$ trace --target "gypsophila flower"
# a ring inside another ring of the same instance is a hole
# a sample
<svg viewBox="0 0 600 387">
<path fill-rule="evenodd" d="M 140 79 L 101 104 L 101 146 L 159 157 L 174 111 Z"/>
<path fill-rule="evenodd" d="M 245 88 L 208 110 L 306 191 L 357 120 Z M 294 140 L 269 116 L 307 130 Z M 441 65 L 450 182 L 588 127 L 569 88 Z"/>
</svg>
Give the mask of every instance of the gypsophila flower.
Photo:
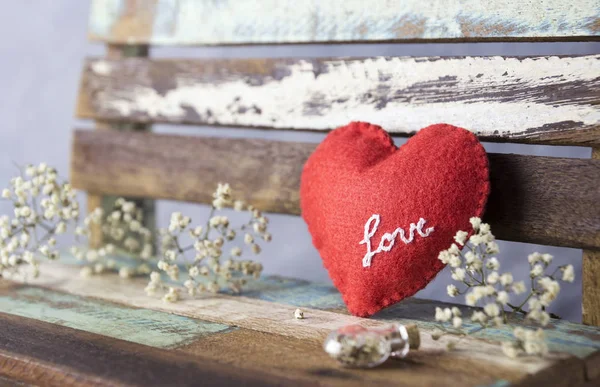
<svg viewBox="0 0 600 387">
<path fill-rule="evenodd" d="M 456 316 L 457 317 L 453 317 L 452 322 L 453 327 L 456 328 L 460 328 L 462 325 L 462 320 L 461 318 Z"/>
<path fill-rule="evenodd" d="M 539 253 L 536 252 L 529 255 L 528 256 L 528 262 L 531 264 L 529 265 L 533 265 L 538 262 L 541 261 L 542 255 Z"/>
<path fill-rule="evenodd" d="M 458 295 L 459 294 L 459 290 L 458 289 L 455 285 L 451 284 L 447 286 L 447 292 L 450 297 L 454 297 Z"/>
<path fill-rule="evenodd" d="M 487 283 L 491 284 L 495 284 L 499 281 L 500 277 L 498 273 L 499 272 L 494 271 L 490 273 L 487 278 Z"/>
<path fill-rule="evenodd" d="M 448 263 L 451 267 L 456 268 L 458 268 L 461 264 L 462 262 L 459 256 L 455 255 L 451 255 L 449 260 Z"/>
<path fill-rule="evenodd" d="M 481 219 L 477 217 L 472 217 L 471 219 L 470 217 L 470 222 L 474 231 L 478 231 L 481 224 Z"/>
<path fill-rule="evenodd" d="M 158 269 L 180 285 L 172 285 L 171 288 L 183 290 L 191 296 L 204 292 L 216 293 L 226 289 L 234 293 L 239 293 L 248 280 L 259 277 L 263 269 L 262 264 L 248 260 L 236 260 L 248 250 L 258 255 L 261 251 L 260 239 L 267 241 L 272 238 L 268 231 L 268 219 L 252 206 L 240 201 L 233 201 L 233 193 L 229 184 L 219 184 L 214 194 L 211 211 L 204 226 L 192 226 L 191 220 L 178 212 L 172 214 L 169 228 L 161 231 L 161 249 L 163 259 L 158 262 Z M 228 217 L 215 213 L 220 209 L 233 206 L 238 211 L 248 211 L 251 220 L 237 229 L 232 228 Z M 180 298 L 181 294 L 174 295 L 162 282 L 151 278 L 146 288 L 148 294 L 155 294 L 161 291 L 168 293 L 162 298 L 173 303 Z M 238 236 L 244 240 L 240 242 L 235 241 Z M 185 271 L 179 271 L 185 265 Z"/>
<path fill-rule="evenodd" d="M 479 230 L 478 230 L 480 235 L 489 235 L 491 230 L 490 225 L 485 223 L 480 223 Z"/>
<path fill-rule="evenodd" d="M 460 250 L 457 244 L 452 244 L 448 250 L 448 252 L 452 255 L 456 255 L 457 257 L 460 253 Z"/>
<path fill-rule="evenodd" d="M 213 195 L 214 199 L 212 203 L 214 208 L 219 209 L 232 205 L 231 193 L 231 189 L 229 184 L 223 184 L 219 183 L 217 189 Z"/>
<path fill-rule="evenodd" d="M 464 231 L 458 231 L 456 235 L 454 237 L 455 242 L 462 246 L 465 244 L 466 239 L 468 235 L 468 232 Z"/>
<path fill-rule="evenodd" d="M 500 310 L 497 304 L 493 303 L 490 303 L 486 305 L 485 304 L 484 311 L 487 315 L 491 317 L 495 317 L 499 315 L 500 314 Z"/>
<path fill-rule="evenodd" d="M 520 282 L 515 282 L 512 287 L 512 291 L 516 294 L 518 295 L 523 293 L 526 291 L 526 287 L 524 282 L 522 281 L 518 281 Z"/>
<path fill-rule="evenodd" d="M 474 235 L 473 235 L 469 238 L 469 242 L 474 246 L 478 246 L 480 244 L 484 242 L 482 235 L 476 234 Z"/>
<path fill-rule="evenodd" d="M 180 297 L 179 293 L 179 289 L 173 288 L 174 287 L 169 287 L 167 292 L 162 298 L 164 302 L 167 302 L 172 303 L 178 301 Z"/>
<path fill-rule="evenodd" d="M 552 272 L 549 268 L 553 261 L 552 254 L 530 253 L 527 259 L 530 266 L 531 290 L 521 281 L 514 282 L 513 273 L 507 272 L 500 274 L 499 270 L 501 266 L 499 260 L 493 256 L 499 252 L 499 247 L 489 225 L 481 222 L 480 218 L 470 218 L 473 234 L 466 242 L 467 231 L 460 231 L 456 233 L 453 244 L 446 250 L 440 252 L 437 259 L 451 267 L 451 278 L 463 285 L 464 290 L 453 284 L 447 286 L 447 294 L 453 298 L 460 294 L 464 294 L 466 304 L 470 306 L 482 306 L 482 310 L 474 310 L 470 320 L 484 328 L 516 323 L 512 316 L 518 313 L 524 315 L 527 321 L 545 326 L 550 322 L 550 315 L 546 310 L 557 297 L 560 291 L 559 279 L 571 283 L 574 279 L 574 270 L 572 265 L 560 266 Z M 547 346 L 544 340 L 543 330 L 530 331 L 517 327 L 514 332 L 515 341 L 502 343 L 502 352 L 511 358 L 523 355 L 531 355 L 542 356 L 547 353 Z M 440 324 L 432 336 L 435 341 L 445 334 L 467 335 L 470 333 L 462 328 L 463 324 L 461 314 L 454 313 L 454 309 L 437 307 L 435 311 L 435 320 Z M 512 304 L 513 296 L 523 301 Z M 520 295 L 529 291 L 524 297 Z M 560 272 L 561 276 L 554 276 Z"/>
<path fill-rule="evenodd" d="M 538 264 L 534 265 L 530 272 L 530 277 L 535 278 L 533 277 L 538 277 L 543 274 L 544 270 L 544 268 L 542 265 Z"/>
<path fill-rule="evenodd" d="M 507 286 L 513 283 L 513 275 L 510 273 L 503 273 L 500 277 L 500 281 L 501 285 L 506 286 Z"/>
<path fill-rule="evenodd" d="M 553 258 L 553 256 L 549 254 L 542 254 L 541 257 L 542 262 L 543 262 L 547 265 L 548 265 L 552 262 Z"/>
<path fill-rule="evenodd" d="M 294 311 L 294 318 L 297 319 L 304 319 L 304 312 L 300 309 L 299 308 Z"/>
<path fill-rule="evenodd" d="M 37 166 L 31 165 L 26 166 L 20 176 L 15 177 L 10 180 L 10 185 L 2 190 L 2 198 L 12 203 L 13 209 L 13 219 L 5 215 L 0 218 L 0 277 L 10 276 L 35 277 L 39 274 L 39 263 L 36 257 L 42 257 L 52 260 L 59 259 L 56 235 L 64 233 L 70 223 L 79 217 L 79 205 L 75 196 L 75 192 L 68 183 L 61 182 L 55 169 L 42 163 Z"/>
<path fill-rule="evenodd" d="M 486 263 L 486 268 L 490 270 L 494 270 L 494 271 L 498 270 L 500 266 L 498 261 L 497 258 L 493 257 L 491 258 L 489 258 Z"/>
<path fill-rule="evenodd" d="M 574 273 L 574 269 L 572 265 L 566 265 L 562 270 L 563 274 L 562 275 L 562 280 L 566 282 L 573 282 L 575 277 Z"/>
<path fill-rule="evenodd" d="M 477 322 L 484 323 L 486 322 L 487 318 L 486 314 L 480 311 L 475 311 L 472 316 L 471 319 L 473 322 Z"/>
<path fill-rule="evenodd" d="M 452 317 L 452 312 L 450 308 L 447 308 L 443 309 L 439 307 L 436 307 L 435 320 L 438 321 L 445 322 L 449 321 Z"/>
<path fill-rule="evenodd" d="M 508 292 L 504 291 L 500 291 L 497 295 L 497 300 L 500 304 L 505 305 L 509 302 L 510 296 L 509 298 Z"/>
<path fill-rule="evenodd" d="M 452 278 L 457 281 L 463 281 L 465 277 L 466 273 L 466 270 L 462 268 L 459 267 L 459 268 L 454 269 L 452 274 Z"/>
<path fill-rule="evenodd" d="M 98 208 L 90 212 L 76 230 L 77 241 L 82 245 L 90 245 L 81 240 L 91 238 L 94 232 L 99 234 L 100 240 L 95 242 L 96 245 L 89 247 L 79 247 L 75 246 L 70 250 L 76 258 L 80 259 L 84 258 L 93 269 L 93 274 L 117 273 L 123 278 L 130 278 L 135 276 L 146 275 L 150 272 L 149 266 L 145 261 L 150 260 L 154 254 L 154 249 L 151 230 L 144 226 L 143 213 L 136 202 L 118 198 L 113 204 L 112 210 L 108 211 Z M 134 266 L 122 267 L 122 263 L 117 265 L 112 256 L 116 251 L 118 246 L 119 255 L 126 255 L 133 261 Z M 103 270 L 94 270 L 98 265 L 102 265 Z M 182 216 L 177 222 L 184 220 Z"/>
</svg>

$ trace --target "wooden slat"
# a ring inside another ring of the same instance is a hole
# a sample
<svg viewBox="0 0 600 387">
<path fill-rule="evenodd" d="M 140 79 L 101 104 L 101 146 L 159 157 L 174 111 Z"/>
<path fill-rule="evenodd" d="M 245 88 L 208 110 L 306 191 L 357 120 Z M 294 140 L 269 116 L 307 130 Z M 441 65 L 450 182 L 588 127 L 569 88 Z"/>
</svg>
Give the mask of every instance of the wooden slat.
<svg viewBox="0 0 600 387">
<path fill-rule="evenodd" d="M 127 133 L 96 133 L 88 131 L 75 131 L 70 180 L 74 187 L 96 193 L 179 200 L 204 203 L 211 202 L 214 188 L 218 182 L 229 181 L 237 191 L 249 195 L 246 199 L 265 211 L 293 214 L 300 214 L 298 189 L 303 164 L 317 145 L 305 143 L 292 143 L 261 140 L 189 137 L 166 135 Z M 596 248 L 600 246 L 600 189 L 597 183 L 600 178 L 600 161 L 512 155 L 490 154 L 492 192 L 490 196 L 485 218 L 491 223 L 496 235 L 501 239 L 560 246 Z"/>
<path fill-rule="evenodd" d="M 431 58 L 385 57 L 350 59 L 255 59 L 233 60 L 166 60 L 132 59 L 113 61 L 90 59 L 85 66 L 77 113 L 82 118 L 171 123 L 200 124 L 322 131 L 332 129 L 354 120 L 366 121 L 380 125 L 393 134 L 408 135 L 434 123 L 444 122 L 472 130 L 484 140 L 558 144 L 600 144 L 600 55 L 574 57 L 533 57 L 527 58 L 501 57 Z"/>
<path fill-rule="evenodd" d="M 140 299 L 142 310 L 134 309 L 129 320 L 125 319 L 123 332 L 115 332 L 107 326 L 120 324 L 127 314 L 124 306 L 116 307 L 110 303 L 62 293 L 64 289 L 77 295 L 84 280 L 66 283 L 58 290 L 43 289 L 49 294 L 44 294 L 39 287 L 29 284 L 24 287 L 12 286 L 2 293 L 6 307 L 0 308 L 7 312 L 95 332 L 122 339 L 130 325 L 136 325 L 138 330 L 137 336 L 131 336 L 143 344 L 160 347 L 186 345 L 192 335 L 201 338 L 231 330 L 222 327 L 238 325 L 237 316 L 219 315 L 212 317 L 222 322 L 215 324 L 200 319 L 196 325 L 182 317 L 181 325 L 176 329 L 174 322 L 177 317 L 167 317 L 164 312 L 152 310 L 152 304 L 146 304 Z M 244 288 L 242 301 L 249 299 L 259 302 L 248 301 L 252 307 L 281 304 L 292 307 L 300 307 L 313 317 L 324 316 L 312 310 L 326 311 L 344 315 L 349 314 L 338 291 L 330 285 L 277 276 L 262 276 L 259 280 L 250 282 Z M 600 349 L 600 332 L 597 328 L 573 323 L 563 320 L 551 320 L 546 335 L 550 351 L 565 353 L 596 364 L 589 356 Z M 428 332 L 436 328 L 432 312 L 437 307 L 459 306 L 464 315 L 471 315 L 472 308 L 437 301 L 409 298 L 375 315 L 370 321 L 398 321 L 404 324 L 418 324 L 421 329 Z M 73 265 L 79 263 L 71 254 L 62 253 L 60 266 L 50 271 L 44 270 L 46 278 L 38 284 L 57 288 L 53 281 L 62 281 L 63 276 L 74 271 Z M 510 327 L 490 328 L 474 333 L 473 337 L 491 342 L 503 341 L 511 331 Z M 250 321 L 247 329 L 268 329 L 263 320 L 256 322 Z M 307 331 L 287 334 L 303 339 L 312 340 Z M 464 321 L 464 328 L 470 331 L 479 331 L 477 324 Z M 103 326 L 93 326 L 92 320 L 105 316 L 107 320 Z M 113 258 L 121 264 L 131 258 L 121 256 Z M 270 333 L 285 332 L 276 328 L 270 328 Z M 199 316 L 190 311 L 190 316 L 199 320 Z M 311 319 L 311 324 L 322 324 L 316 319 Z M 103 279 L 99 277 L 97 285 L 101 286 Z M 143 286 L 144 278 L 136 282 Z M 158 331 L 148 335 L 149 330 Z M 203 306 L 194 302 L 194 307 Z M 41 310 L 34 310 L 37 304 Z M 61 272 L 66 265 L 66 273 Z M 517 318 L 517 322 L 522 322 L 522 318 Z M 66 310 L 63 305 L 70 305 Z M 168 307 L 165 312 L 172 312 Z M 85 325 L 82 320 L 89 320 Z M 233 296 L 233 300 L 241 300 Z M 75 309 L 72 314 L 69 309 Z"/>
<path fill-rule="evenodd" d="M 12 378 L 31 383 L 47 386 L 56 386 L 75 385 L 79 386 L 100 385 L 108 386 L 122 385 L 156 386 L 175 385 L 179 386 L 208 385 L 242 385 L 256 386 L 289 384 L 293 380 L 280 376 L 270 375 L 263 371 L 252 371 L 236 369 L 199 356 L 193 357 L 183 353 L 155 348 L 35 320 L 0 313 L 0 373 Z M 303 384 L 298 381 L 293 382 L 297 384 Z"/>
<path fill-rule="evenodd" d="M 435 304 L 427 304 L 428 319 L 411 320 L 398 310 L 395 316 L 391 314 L 371 319 L 366 319 L 304 307 L 306 319 L 300 320 L 293 318 L 294 305 L 267 302 L 240 296 L 210 295 L 192 300 L 187 298 L 177 303 L 164 303 L 158 298 L 145 295 L 143 289 L 145 282 L 142 278 L 124 281 L 115 276 L 84 278 L 76 275 L 78 268 L 60 264 L 44 265 L 42 267 L 44 275 L 33 282 L 37 284 L 79 295 L 113 301 L 127 305 L 162 311 L 240 327 L 238 331 L 207 336 L 193 343 L 176 346 L 187 353 L 204 356 L 239 367 L 268 370 L 272 374 L 304 379 L 311 376 L 327 385 L 340 383 L 340 379 L 347 378 L 353 386 L 358 381 L 382 382 L 388 381 L 402 385 L 412 385 L 426 369 L 431 385 L 448 385 L 459 380 L 471 385 L 485 385 L 508 380 L 516 385 L 548 385 L 548 380 L 553 380 L 553 385 L 572 385 L 585 379 L 586 367 L 597 367 L 595 356 L 600 346 L 598 329 L 559 321 L 548 330 L 551 354 L 544 358 L 510 359 L 501 353 L 497 343 L 507 338 L 511 328 L 489 330 L 492 336 L 462 338 L 456 351 L 446 353 L 443 349 L 448 339 L 433 341 L 430 336 L 434 326 L 431 319 Z M 320 350 L 320 343 L 329 331 L 348 324 L 359 324 L 365 326 L 380 326 L 393 321 L 404 323 L 417 323 L 421 331 L 422 347 L 408 361 L 380 369 L 379 375 L 366 376 L 364 371 L 353 372 L 341 370 Z M 264 292 L 277 291 L 277 285 L 270 284 Z M 269 367 L 263 365 L 275 358 L 281 358 Z M 576 357 L 563 353 L 575 348 Z M 458 380 L 447 380 L 448 375 L 454 375 Z M 303 357 L 292 365 L 287 362 Z M 240 351 L 233 355 L 236 346 Z M 465 308 L 463 313 L 471 314 Z M 403 374 L 407 377 L 403 384 Z M 412 310 L 411 306 L 403 305 Z"/>
<path fill-rule="evenodd" d="M 174 45 L 259 44 L 272 43 L 362 42 L 403 41 L 560 40 L 577 40 L 596 39 L 600 34 L 599 21 L 600 9 L 596 0 L 580 0 L 573 4 L 560 0 L 510 0 L 506 1 L 452 0 L 375 0 L 367 2 L 360 0 L 302 0 L 231 0 L 209 1 L 184 0 L 93 0 L 89 31 L 90 39 L 118 43 L 140 43 Z"/>
<path fill-rule="evenodd" d="M 485 359 L 472 359 L 458 358 L 448 353 L 426 351 L 422 350 L 411 352 L 407 360 L 391 361 L 374 370 L 357 370 L 340 367 L 335 361 L 325 356 L 320 342 L 314 342 L 244 329 L 239 329 L 222 335 L 216 335 L 199 340 L 180 349 L 187 353 L 200 354 L 232 364 L 233 366 L 260 370 L 268 369 L 275 374 L 297 378 L 301 380 L 305 378 L 326 385 L 353 386 L 391 385 L 398 386 L 498 386 L 509 385 L 548 386 L 542 382 L 545 375 L 567 371 L 565 365 L 558 365 L 533 375 L 528 379 L 520 372 L 494 364 L 487 367 Z M 583 379 L 580 361 L 566 360 L 579 367 L 566 375 L 561 379 L 555 378 L 551 385 L 575 385 Z"/>
<path fill-rule="evenodd" d="M 600 251 L 588 251 L 583 252 L 582 277 L 582 308 L 583 316 L 582 320 L 584 324 L 600 326 Z"/>
<path fill-rule="evenodd" d="M 600 251 L 583 250 L 582 273 L 582 322 L 585 324 L 600 326 Z M 594 147 L 592 150 L 592 159 L 600 160 L 600 147 Z M 600 181 L 596 180 L 596 184 L 600 185 Z M 600 372 L 598 376 L 600 377 Z"/>
</svg>

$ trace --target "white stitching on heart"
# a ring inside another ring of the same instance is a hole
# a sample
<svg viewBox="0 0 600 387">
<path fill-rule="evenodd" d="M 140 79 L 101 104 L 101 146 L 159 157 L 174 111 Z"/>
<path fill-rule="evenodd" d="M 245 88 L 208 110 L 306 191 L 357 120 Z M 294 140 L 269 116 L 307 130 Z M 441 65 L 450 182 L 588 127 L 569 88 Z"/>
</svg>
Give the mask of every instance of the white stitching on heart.
<svg viewBox="0 0 600 387">
<path fill-rule="evenodd" d="M 367 248 L 367 252 L 363 258 L 362 262 L 364 267 L 370 267 L 372 258 L 375 255 L 383 251 L 388 252 L 394 246 L 397 235 L 400 234 L 400 239 L 406 244 L 413 242 L 415 230 L 422 237 L 427 237 L 434 231 L 434 227 L 429 227 L 423 233 L 423 226 L 425 225 L 426 219 L 420 218 L 417 224 L 411 223 L 409 231 L 409 238 L 405 238 L 405 233 L 403 229 L 399 227 L 391 234 L 386 232 L 382 237 L 377 250 L 371 251 L 371 239 L 376 232 L 380 222 L 380 215 L 374 214 L 366 221 L 364 228 L 364 239 L 358 244 L 366 244 Z M 371 223 L 375 222 L 375 223 L 371 228 Z"/>
</svg>

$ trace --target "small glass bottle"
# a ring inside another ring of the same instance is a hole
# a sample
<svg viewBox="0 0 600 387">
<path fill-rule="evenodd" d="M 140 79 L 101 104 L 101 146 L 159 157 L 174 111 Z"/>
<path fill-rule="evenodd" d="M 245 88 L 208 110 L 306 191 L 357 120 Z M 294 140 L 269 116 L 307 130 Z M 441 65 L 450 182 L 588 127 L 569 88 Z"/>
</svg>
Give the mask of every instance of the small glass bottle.
<svg viewBox="0 0 600 387">
<path fill-rule="evenodd" d="M 366 328 L 359 325 L 352 325 L 344 327 L 330 333 L 324 343 L 324 351 L 345 366 L 360 368 L 371 368 L 380 365 L 390 357 L 403 358 L 407 355 L 410 349 L 417 349 L 420 344 L 420 338 L 418 328 L 413 324 L 406 326 L 399 324 L 393 324 L 387 327 L 377 328 Z"/>
</svg>

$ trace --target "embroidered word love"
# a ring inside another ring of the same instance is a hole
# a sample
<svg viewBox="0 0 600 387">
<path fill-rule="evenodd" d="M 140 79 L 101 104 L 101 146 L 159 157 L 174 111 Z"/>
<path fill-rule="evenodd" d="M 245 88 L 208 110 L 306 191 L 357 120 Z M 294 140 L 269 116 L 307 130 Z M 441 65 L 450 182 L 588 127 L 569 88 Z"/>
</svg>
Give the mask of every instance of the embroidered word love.
<svg viewBox="0 0 600 387">
<path fill-rule="evenodd" d="M 391 234 L 386 232 L 382 237 L 377 250 L 371 252 L 371 239 L 376 232 L 380 222 L 380 216 L 377 214 L 373 214 L 366 223 L 364 227 L 364 239 L 358 244 L 366 244 L 367 247 L 367 251 L 362 261 L 364 267 L 370 267 L 373 256 L 383 251 L 388 252 L 394 246 L 396 238 L 399 233 L 401 241 L 407 244 L 413 242 L 415 230 L 421 237 L 427 237 L 434 231 L 434 227 L 429 227 L 423 233 L 423 226 L 425 225 L 426 219 L 420 218 L 417 224 L 411 223 L 409 231 L 409 237 L 406 238 L 404 230 L 399 227 Z"/>
</svg>

